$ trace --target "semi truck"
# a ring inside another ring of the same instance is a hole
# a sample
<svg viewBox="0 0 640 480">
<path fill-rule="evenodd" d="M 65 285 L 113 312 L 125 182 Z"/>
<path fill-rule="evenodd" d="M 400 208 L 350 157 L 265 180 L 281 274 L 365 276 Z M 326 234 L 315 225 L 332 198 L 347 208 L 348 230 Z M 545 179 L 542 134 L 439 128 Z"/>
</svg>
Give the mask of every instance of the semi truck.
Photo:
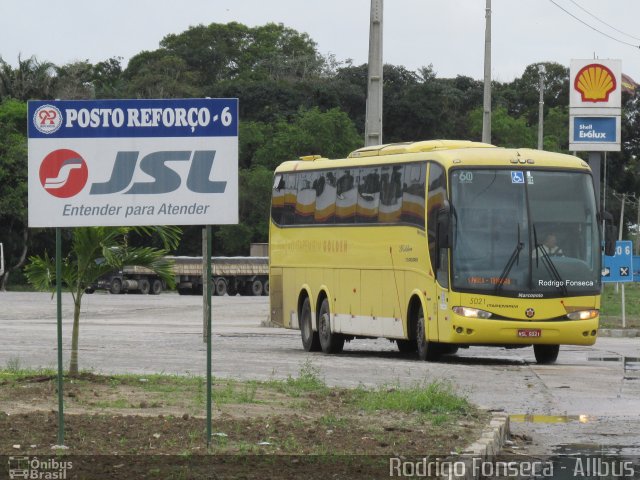
<svg viewBox="0 0 640 480">
<path fill-rule="evenodd" d="M 213 291 L 214 295 L 269 295 L 267 244 L 252 244 L 250 257 L 212 257 L 212 271 Z M 106 290 L 113 294 L 129 293 L 152 294 L 156 295 L 167 289 L 166 283 L 154 272 L 148 268 L 136 266 L 126 266 L 121 270 L 112 272 L 98 279 L 96 283 L 87 289 L 86 293 L 92 293 L 96 290 Z M 201 295 L 203 291 L 203 258 L 186 256 L 166 257 L 173 261 L 173 272 L 178 293 L 182 295 Z"/>
</svg>

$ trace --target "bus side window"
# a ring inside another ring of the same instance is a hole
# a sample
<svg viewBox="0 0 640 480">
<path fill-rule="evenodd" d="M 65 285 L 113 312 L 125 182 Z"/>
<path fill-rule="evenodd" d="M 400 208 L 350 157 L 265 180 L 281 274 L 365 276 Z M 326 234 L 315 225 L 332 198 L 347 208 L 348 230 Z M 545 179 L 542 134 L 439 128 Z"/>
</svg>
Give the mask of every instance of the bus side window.
<svg viewBox="0 0 640 480">
<path fill-rule="evenodd" d="M 378 211 L 380 195 L 380 167 L 364 168 L 359 170 L 358 195 L 356 213 L 357 223 L 376 223 L 378 215 Z"/>
<path fill-rule="evenodd" d="M 425 201 L 426 179 L 426 163 L 420 164 L 409 164 L 405 166 L 404 172 L 402 210 L 402 221 L 412 224 L 424 229 L 425 227 Z"/>
<path fill-rule="evenodd" d="M 298 186 L 295 207 L 295 223 L 299 225 L 301 224 L 306 225 L 314 223 L 315 209 L 317 193 L 318 180 L 320 176 L 318 172 L 300 172 L 298 175 Z"/>
<path fill-rule="evenodd" d="M 399 223 L 401 218 L 402 208 L 402 183 L 404 166 L 400 165 L 381 167 L 381 175 L 380 196 L 378 216 L 378 223 L 382 223 L 386 224 L 393 223 Z"/>
<path fill-rule="evenodd" d="M 271 210 L 271 216 L 274 223 L 281 226 L 282 219 L 282 215 L 284 207 L 284 179 L 282 174 L 276 174 L 274 178 L 274 182 L 272 191 Z"/>
<path fill-rule="evenodd" d="M 284 182 L 284 196 L 281 223 L 283 225 L 293 225 L 295 218 L 295 212 L 297 193 L 297 189 L 296 185 L 297 175 L 293 173 L 283 174 Z"/>
<path fill-rule="evenodd" d="M 336 200 L 336 223 L 345 224 L 349 224 L 354 223 L 356 215 L 357 193 L 357 185 L 356 181 L 357 169 L 341 169 L 337 171 Z"/>
<path fill-rule="evenodd" d="M 441 285 L 448 286 L 448 263 L 446 254 L 447 250 L 442 248 L 440 252 L 436 251 L 436 240 L 438 213 L 444 205 L 447 198 L 446 183 L 446 178 L 444 170 L 439 164 L 431 163 L 429 171 L 429 189 L 427 199 L 427 229 L 431 266 Z M 438 256 L 441 256 L 439 263 Z"/>
<path fill-rule="evenodd" d="M 333 171 L 321 171 L 315 183 L 316 196 L 316 200 L 314 218 L 314 223 L 319 224 L 333 224 L 335 219 L 336 203 L 336 173 Z"/>
</svg>

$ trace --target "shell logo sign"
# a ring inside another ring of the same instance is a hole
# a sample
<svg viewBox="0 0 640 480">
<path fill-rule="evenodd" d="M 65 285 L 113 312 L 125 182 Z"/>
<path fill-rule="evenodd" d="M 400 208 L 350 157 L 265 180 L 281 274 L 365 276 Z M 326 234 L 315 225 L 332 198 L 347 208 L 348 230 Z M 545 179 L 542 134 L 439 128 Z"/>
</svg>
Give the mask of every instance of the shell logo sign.
<svg viewBox="0 0 640 480">
<path fill-rule="evenodd" d="M 616 59 L 588 60 L 579 60 L 573 59 L 571 63 L 570 72 L 570 103 L 569 148 L 573 151 L 587 151 L 591 152 L 606 151 L 619 151 L 621 143 L 621 94 L 623 82 L 621 78 L 622 66 L 621 61 Z"/>
<path fill-rule="evenodd" d="M 580 69 L 575 77 L 574 87 L 581 95 L 582 102 L 592 102 L 596 103 L 603 102 L 608 102 L 610 94 L 615 91 L 617 87 L 617 83 L 615 75 L 609 68 L 604 65 L 598 64 L 589 64 Z"/>
</svg>

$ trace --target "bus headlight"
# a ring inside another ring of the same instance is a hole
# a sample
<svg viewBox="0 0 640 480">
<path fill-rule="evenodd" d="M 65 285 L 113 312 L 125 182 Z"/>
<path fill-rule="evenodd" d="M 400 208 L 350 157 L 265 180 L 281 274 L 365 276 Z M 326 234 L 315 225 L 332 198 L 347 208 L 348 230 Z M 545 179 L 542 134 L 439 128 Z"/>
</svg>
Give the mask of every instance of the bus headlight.
<svg viewBox="0 0 640 480">
<path fill-rule="evenodd" d="M 453 312 L 461 316 L 472 318 L 489 319 L 492 315 L 492 313 L 482 310 L 474 308 L 457 306 L 459 307 L 453 307 Z"/>
<path fill-rule="evenodd" d="M 596 318 L 599 314 L 599 310 L 593 309 L 588 310 L 583 310 L 569 313 L 566 315 L 568 319 L 573 320 L 586 320 Z"/>
</svg>

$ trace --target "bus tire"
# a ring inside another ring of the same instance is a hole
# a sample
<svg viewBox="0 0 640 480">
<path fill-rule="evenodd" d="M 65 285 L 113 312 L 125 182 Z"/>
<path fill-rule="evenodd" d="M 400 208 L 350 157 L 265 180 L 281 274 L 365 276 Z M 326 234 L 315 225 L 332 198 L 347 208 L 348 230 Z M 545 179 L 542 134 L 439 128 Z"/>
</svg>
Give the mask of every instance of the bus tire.
<svg viewBox="0 0 640 480">
<path fill-rule="evenodd" d="M 310 352 L 318 351 L 321 349 L 318 332 L 314 332 L 312 328 L 312 322 L 310 302 L 308 297 L 306 297 L 302 305 L 300 312 L 300 327 L 303 347 L 305 351 Z"/>
<path fill-rule="evenodd" d="M 533 345 L 536 362 L 539 364 L 547 364 L 554 363 L 557 359 L 559 352 L 560 345 Z"/>
<path fill-rule="evenodd" d="M 400 353 L 406 354 L 415 353 L 417 349 L 417 347 L 416 342 L 409 340 L 397 339 L 396 342 L 397 347 Z"/>
<path fill-rule="evenodd" d="M 110 293 L 114 294 L 118 294 L 122 293 L 122 281 L 118 278 L 113 278 L 110 285 Z"/>
<path fill-rule="evenodd" d="M 158 279 L 154 279 L 151 285 L 151 287 L 150 294 L 157 295 L 161 293 L 163 289 L 162 281 Z"/>
<path fill-rule="evenodd" d="M 423 361 L 434 361 L 439 357 L 440 351 L 435 343 L 427 340 L 426 335 L 425 320 L 422 305 L 417 306 L 417 316 L 415 324 L 416 326 L 416 345 L 419 359 Z"/>
<path fill-rule="evenodd" d="M 142 294 L 149 294 L 151 288 L 148 279 L 144 278 L 143 278 L 139 280 L 138 284 L 139 292 Z"/>
<path fill-rule="evenodd" d="M 327 298 L 324 298 L 321 304 L 317 321 L 318 323 L 318 331 L 321 347 L 323 352 L 329 354 L 333 354 L 342 352 L 345 340 L 343 335 L 331 331 L 329 302 Z"/>
</svg>

